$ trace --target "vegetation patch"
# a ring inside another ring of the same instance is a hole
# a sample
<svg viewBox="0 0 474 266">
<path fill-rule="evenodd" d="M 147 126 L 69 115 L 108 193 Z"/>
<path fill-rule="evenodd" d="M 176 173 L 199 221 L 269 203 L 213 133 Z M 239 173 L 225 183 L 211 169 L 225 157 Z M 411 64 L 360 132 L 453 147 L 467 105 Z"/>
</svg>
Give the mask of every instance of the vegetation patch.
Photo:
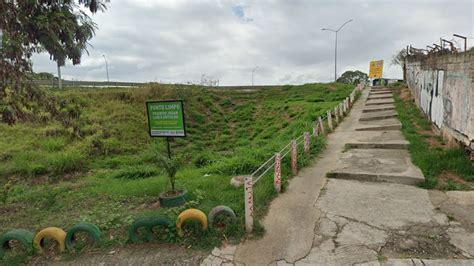
<svg viewBox="0 0 474 266">
<path fill-rule="evenodd" d="M 235 175 L 249 174 L 290 141 L 306 131 L 311 132 L 316 118 L 331 110 L 352 92 L 354 85 L 332 83 L 276 87 L 255 92 L 210 90 L 197 86 L 187 86 L 151 84 L 141 88 L 73 89 L 51 92 L 58 98 L 74 102 L 73 115 L 64 114 L 64 121 L 48 120 L 34 122 L 19 122 L 11 126 L 0 124 L 0 168 L 1 194 L 0 215 L 1 234 L 12 228 L 22 228 L 33 231 L 50 226 L 67 228 L 79 222 L 94 223 L 100 228 L 104 236 L 98 248 L 104 250 L 127 243 L 127 230 L 134 220 L 140 217 L 164 215 L 175 221 L 180 212 L 188 208 L 197 208 L 207 214 L 216 206 L 226 205 L 236 212 L 236 222 L 222 230 L 216 230 L 204 233 L 199 230 L 182 239 L 170 231 L 162 236 L 168 241 L 188 247 L 206 249 L 218 245 L 225 240 L 241 238 L 244 234 L 244 206 L 243 191 L 230 185 L 230 179 Z M 173 178 L 177 188 L 189 191 L 185 205 L 173 208 L 164 208 L 159 205 L 159 194 L 170 189 L 169 173 L 157 161 L 157 153 L 166 154 L 166 139 L 149 137 L 146 114 L 146 100 L 184 99 L 188 137 L 171 139 L 171 156 L 182 164 Z M 254 188 L 255 230 L 256 235 L 264 231 L 258 221 L 266 211 L 269 202 L 275 195 L 272 174 L 270 170 Z M 298 158 L 299 167 L 307 165 L 325 147 L 324 139 L 319 137 L 311 142 L 311 155 L 304 154 L 301 146 Z M 286 187 L 291 174 L 289 156 L 282 161 L 282 190 Z"/>
<path fill-rule="evenodd" d="M 425 188 L 436 188 L 442 190 L 472 190 L 474 183 L 474 167 L 467 157 L 463 148 L 459 146 L 451 146 L 446 144 L 443 138 L 434 133 L 432 129 L 432 124 L 415 104 L 409 93 L 409 89 L 404 86 L 398 86 L 395 91 L 396 108 L 402 125 L 402 132 L 406 139 L 410 142 L 409 151 L 412 157 L 412 162 L 421 169 L 427 180 L 420 185 Z"/>
</svg>

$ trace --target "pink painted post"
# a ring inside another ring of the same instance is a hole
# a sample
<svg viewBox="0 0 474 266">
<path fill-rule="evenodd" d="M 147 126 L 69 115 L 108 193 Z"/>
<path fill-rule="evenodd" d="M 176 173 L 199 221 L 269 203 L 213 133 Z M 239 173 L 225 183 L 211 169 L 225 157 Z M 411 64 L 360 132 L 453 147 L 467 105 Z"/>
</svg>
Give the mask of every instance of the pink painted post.
<svg viewBox="0 0 474 266">
<path fill-rule="evenodd" d="M 291 143 L 291 163 L 292 173 L 294 176 L 296 175 L 298 170 L 297 167 L 297 144 L 296 140 L 292 140 Z"/>
<path fill-rule="evenodd" d="M 309 132 L 304 132 L 304 151 L 305 153 L 309 153 L 310 151 L 310 136 Z"/>
<path fill-rule="evenodd" d="M 245 228 L 247 233 L 251 233 L 253 229 L 253 181 L 252 176 L 246 176 L 244 180 L 244 185 L 245 205 Z"/>
<path fill-rule="evenodd" d="M 338 125 L 339 123 L 339 119 L 338 110 L 338 106 L 336 106 L 334 110 L 335 120 Z"/>
<path fill-rule="evenodd" d="M 319 129 L 322 135 L 325 135 L 325 130 L 323 122 L 321 116 L 318 117 Z"/>
<path fill-rule="evenodd" d="M 313 127 L 313 137 L 317 137 L 318 135 L 318 127 L 316 124 L 316 127 Z"/>
<path fill-rule="evenodd" d="M 281 190 L 281 155 L 280 153 L 276 153 L 275 156 L 274 176 L 274 183 L 275 191 L 279 193 Z"/>
<path fill-rule="evenodd" d="M 333 128 L 332 117 L 331 111 L 327 111 L 328 125 L 328 126 L 331 132 L 332 130 L 333 132 Z"/>
</svg>

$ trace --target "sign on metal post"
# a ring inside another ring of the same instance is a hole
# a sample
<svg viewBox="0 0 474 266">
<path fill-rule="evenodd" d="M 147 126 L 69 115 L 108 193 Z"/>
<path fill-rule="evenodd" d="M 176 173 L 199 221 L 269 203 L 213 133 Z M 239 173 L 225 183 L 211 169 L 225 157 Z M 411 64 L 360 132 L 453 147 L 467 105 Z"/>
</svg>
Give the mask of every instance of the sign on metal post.
<svg viewBox="0 0 474 266">
<path fill-rule="evenodd" d="M 309 153 L 310 149 L 310 136 L 309 132 L 304 132 L 304 151 L 305 153 Z"/>
<path fill-rule="evenodd" d="M 246 176 L 244 180 L 244 184 L 245 204 L 245 228 L 247 233 L 251 233 L 253 229 L 253 183 L 252 176 Z"/>
<path fill-rule="evenodd" d="M 168 101 L 150 101 L 146 103 L 147 109 L 149 132 L 150 136 L 155 137 L 186 137 L 185 123 L 184 114 L 183 101 L 179 100 L 172 100 Z"/>
<path fill-rule="evenodd" d="M 327 111 L 328 125 L 328 126 L 331 132 L 332 130 L 333 132 L 333 128 L 332 117 L 331 111 Z"/>
<path fill-rule="evenodd" d="M 297 167 L 297 144 L 296 140 L 292 140 L 291 143 L 291 165 L 292 173 L 294 176 L 296 175 L 298 170 Z"/>
<path fill-rule="evenodd" d="M 184 111 L 184 105 L 182 100 L 168 100 L 166 101 L 150 101 L 146 102 L 148 122 L 149 129 L 149 133 L 151 137 L 166 137 L 167 143 L 168 157 L 171 158 L 171 153 L 170 146 L 169 137 L 186 137 L 186 133 Z"/>
<path fill-rule="evenodd" d="M 323 122 L 321 116 L 318 117 L 319 128 L 322 135 L 325 135 L 325 131 Z"/>
<path fill-rule="evenodd" d="M 375 61 L 371 61 L 370 63 L 369 72 L 369 78 L 382 78 L 383 66 L 383 60 L 379 60 Z"/>
<path fill-rule="evenodd" d="M 275 191 L 279 193 L 281 190 L 281 155 L 280 153 L 276 153 L 275 156 L 274 176 L 274 183 Z"/>
</svg>

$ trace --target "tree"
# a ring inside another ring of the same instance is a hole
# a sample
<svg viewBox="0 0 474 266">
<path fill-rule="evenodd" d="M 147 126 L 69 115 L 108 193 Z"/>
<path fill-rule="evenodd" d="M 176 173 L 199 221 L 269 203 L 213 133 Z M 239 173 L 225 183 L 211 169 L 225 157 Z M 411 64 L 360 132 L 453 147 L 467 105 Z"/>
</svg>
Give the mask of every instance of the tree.
<svg viewBox="0 0 474 266">
<path fill-rule="evenodd" d="M 405 48 L 401 50 L 398 53 L 393 56 L 392 60 L 391 65 L 398 65 L 402 67 L 403 75 L 403 80 L 406 80 L 406 64 L 405 60 L 408 55 L 407 51 Z"/>
<path fill-rule="evenodd" d="M 349 84 L 357 85 L 362 82 L 367 82 L 368 80 L 368 75 L 365 73 L 358 70 L 354 71 L 347 71 L 342 74 L 337 80 L 337 82 Z"/>
<path fill-rule="evenodd" d="M 93 37 L 96 27 L 88 15 L 80 9 L 81 5 L 87 8 L 93 13 L 106 8 L 102 0 L 43 0 L 12 0 L 10 1 L 0 1 L 0 29 L 1 33 L 0 58 L 0 121 L 5 123 L 12 124 L 21 119 L 33 118 L 38 109 L 45 109 L 55 115 L 55 110 L 52 98 L 29 81 L 32 72 L 32 68 L 30 59 L 33 53 L 40 52 L 48 52 L 51 58 L 61 66 L 69 59 L 75 65 L 80 63 L 81 56 L 86 50 L 89 40 Z"/>
</svg>

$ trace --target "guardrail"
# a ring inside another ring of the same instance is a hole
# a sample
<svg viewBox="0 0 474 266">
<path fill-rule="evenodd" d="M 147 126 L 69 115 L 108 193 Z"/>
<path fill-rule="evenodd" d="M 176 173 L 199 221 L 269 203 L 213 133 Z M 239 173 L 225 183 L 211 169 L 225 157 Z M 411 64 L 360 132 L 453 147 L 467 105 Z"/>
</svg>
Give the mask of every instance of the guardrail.
<svg viewBox="0 0 474 266">
<path fill-rule="evenodd" d="M 135 82 L 101 81 L 82 81 L 66 80 L 62 80 L 62 87 L 93 87 L 91 88 L 99 87 L 137 87 L 142 85 L 149 84 L 149 82 Z M 200 86 L 205 87 L 209 89 L 226 90 L 255 90 L 270 89 L 283 86 L 281 85 L 264 85 L 250 86 L 252 85 L 244 86 L 210 86 L 195 84 L 175 84 L 182 86 Z M 55 88 L 59 87 L 59 83 L 57 79 L 51 80 L 33 80 L 32 82 L 37 85 L 42 86 L 49 86 Z"/>
<path fill-rule="evenodd" d="M 118 82 L 114 81 L 110 82 L 104 81 L 78 81 L 66 80 L 62 80 L 62 86 L 65 87 L 135 87 L 146 84 L 147 83 L 135 82 Z M 58 83 L 59 83 L 57 79 L 53 80 L 33 80 L 33 83 L 42 86 L 44 86 L 59 87 Z"/>
<path fill-rule="evenodd" d="M 291 171 L 293 176 L 297 174 L 298 170 L 297 160 L 298 152 L 298 146 L 303 144 L 303 149 L 305 153 L 310 153 L 310 148 L 311 136 L 309 132 L 304 132 L 295 139 L 293 139 L 285 146 L 266 161 L 252 173 L 244 178 L 244 184 L 245 218 L 245 228 L 248 233 L 252 232 L 253 228 L 253 213 L 254 209 L 253 204 L 253 188 L 261 178 L 273 168 L 274 170 L 274 188 L 278 194 L 281 190 L 281 162 L 289 153 L 291 157 Z M 327 110 L 326 115 L 317 119 L 313 128 L 312 135 L 314 139 L 320 135 L 324 136 L 334 130 L 333 115 L 337 124 L 347 115 L 354 102 L 356 93 L 360 91 L 364 88 L 364 84 L 360 83 L 349 95 L 332 110 Z M 330 132 L 326 132 L 324 122 L 325 120 Z"/>
</svg>

